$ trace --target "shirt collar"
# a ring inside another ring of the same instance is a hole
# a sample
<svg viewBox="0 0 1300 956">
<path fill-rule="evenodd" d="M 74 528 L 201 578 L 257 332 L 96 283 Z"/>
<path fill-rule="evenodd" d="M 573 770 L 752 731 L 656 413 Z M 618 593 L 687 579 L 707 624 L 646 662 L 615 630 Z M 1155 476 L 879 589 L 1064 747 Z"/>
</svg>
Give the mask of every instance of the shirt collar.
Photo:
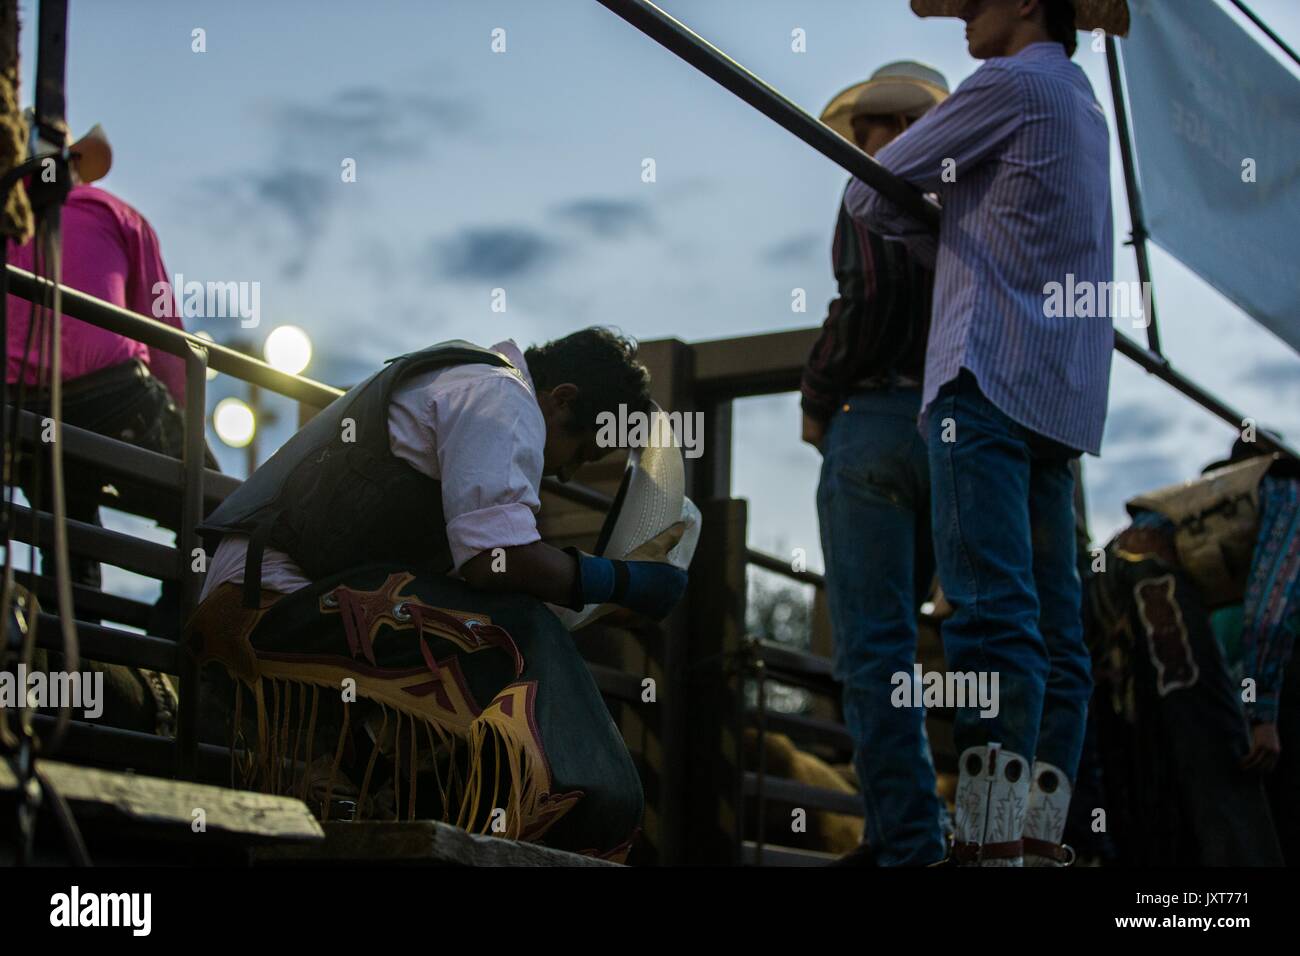
<svg viewBox="0 0 1300 956">
<path fill-rule="evenodd" d="M 510 361 L 518 371 L 530 390 L 536 391 L 523 353 L 512 339 L 508 339 L 491 346 L 491 350 L 500 354 Z"/>
<path fill-rule="evenodd" d="M 1012 57 L 1013 59 L 1023 57 L 1028 59 L 1051 58 L 1065 58 L 1065 48 L 1059 41 L 1040 41 L 1028 45 Z"/>
</svg>

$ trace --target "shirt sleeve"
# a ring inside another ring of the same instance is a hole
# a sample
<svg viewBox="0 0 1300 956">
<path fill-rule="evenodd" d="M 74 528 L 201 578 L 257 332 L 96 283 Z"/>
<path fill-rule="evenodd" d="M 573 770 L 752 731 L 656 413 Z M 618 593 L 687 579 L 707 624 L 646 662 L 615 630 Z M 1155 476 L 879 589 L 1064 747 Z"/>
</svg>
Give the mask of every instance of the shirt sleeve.
<svg viewBox="0 0 1300 956">
<path fill-rule="evenodd" d="M 861 363 L 864 329 L 874 312 L 877 293 L 876 267 L 869 239 L 857 233 L 857 226 L 848 215 L 838 217 L 833 252 L 839 295 L 831 302 L 820 334 L 812 349 L 801 378 L 801 406 L 809 416 L 824 423 L 829 420 Z"/>
<path fill-rule="evenodd" d="M 961 180 L 962 174 L 996 155 L 1023 121 L 1024 107 L 1023 80 L 1016 70 L 989 61 L 966 80 L 945 102 L 937 106 L 877 154 L 876 160 L 892 173 L 926 193 L 936 194 L 942 204 L 946 190 Z M 929 226 L 912 217 L 861 180 L 854 179 L 847 191 L 845 201 L 850 213 L 886 237 L 905 239 L 929 233 Z"/>
<path fill-rule="evenodd" d="M 1256 680 L 1256 699 L 1244 705 L 1251 723 L 1277 721 L 1285 670 L 1292 656 L 1300 621 L 1300 480 L 1266 476 L 1260 486 L 1260 527 L 1244 602 L 1242 635 L 1244 674 Z"/>
<path fill-rule="evenodd" d="M 183 330 L 183 325 L 162 257 L 159 240 L 153 228 L 143 216 L 136 213 L 122 225 L 128 234 L 126 242 L 129 260 L 126 294 L 128 307 L 135 312 L 161 321 L 175 328 Z M 150 346 L 148 361 L 152 374 L 165 384 L 178 406 L 183 407 L 185 403 L 185 364 L 180 357 Z M 164 283 L 165 307 L 155 310 L 154 304 L 160 297 L 155 291 L 159 283 Z"/>
<path fill-rule="evenodd" d="M 523 383 L 512 377 L 495 374 L 450 390 L 436 391 L 432 404 L 445 520 L 455 570 L 482 551 L 525 545 L 541 539 L 536 525 L 545 446 L 545 423 L 534 398 Z"/>
</svg>

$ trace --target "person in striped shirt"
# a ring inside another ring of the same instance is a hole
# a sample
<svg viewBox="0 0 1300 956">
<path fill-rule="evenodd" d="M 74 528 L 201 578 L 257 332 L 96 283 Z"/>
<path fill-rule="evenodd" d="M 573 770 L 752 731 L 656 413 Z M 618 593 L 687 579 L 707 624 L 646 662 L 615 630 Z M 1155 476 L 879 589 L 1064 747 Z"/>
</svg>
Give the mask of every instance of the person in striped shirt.
<svg viewBox="0 0 1300 956">
<path fill-rule="evenodd" d="M 925 444 L 916 430 L 934 273 L 901 242 L 885 239 L 852 219 L 841 202 L 832 250 L 838 291 L 802 375 L 803 438 L 824 453 L 817 501 L 834 643 L 834 670 L 843 687 L 843 714 L 855 744 L 854 762 L 865 808 L 865 845 L 841 860 L 841 865 L 926 865 L 944 858 L 946 811 L 937 797 L 935 772 L 925 735 L 925 710 L 896 708 L 889 704 L 893 675 L 911 672 L 917 651 L 917 611 L 934 578 L 934 563 L 929 524 L 929 480 Z M 939 72 L 914 62 L 892 63 L 836 96 L 822 114 L 823 121 L 871 155 L 948 96 L 947 82 Z"/>
<path fill-rule="evenodd" d="M 961 17 L 971 55 L 985 62 L 955 93 L 876 156 L 885 169 L 939 200 L 943 208 L 936 258 L 935 300 L 927 354 L 920 423 L 928 443 L 936 556 L 942 586 L 955 612 L 942 628 L 949 670 L 999 678 L 996 715 L 983 716 L 975 706 L 957 706 L 954 733 L 960 763 L 952 860 L 983 865 L 1060 865 L 1072 857 L 1060 841 L 1082 747 L 1092 680 L 1081 620 L 1081 584 L 1075 563 L 1072 459 L 1099 451 L 1106 412 L 1113 330 L 1106 308 L 1053 308 L 1051 288 L 1110 290 L 1114 272 L 1108 125 L 1084 71 L 1072 61 L 1079 28 L 1125 34 L 1129 15 L 1123 0 L 912 0 L 918 15 Z M 921 237 L 929 230 L 860 180 L 851 183 L 845 201 L 852 215 L 889 237 Z"/>
</svg>

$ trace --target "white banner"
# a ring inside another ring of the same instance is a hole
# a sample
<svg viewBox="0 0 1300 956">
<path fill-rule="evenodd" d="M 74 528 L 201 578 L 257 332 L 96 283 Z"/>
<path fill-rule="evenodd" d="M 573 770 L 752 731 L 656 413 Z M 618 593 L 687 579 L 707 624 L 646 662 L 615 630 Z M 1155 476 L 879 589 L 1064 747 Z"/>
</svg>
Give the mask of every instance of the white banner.
<svg viewBox="0 0 1300 956">
<path fill-rule="evenodd" d="M 1129 39 L 1120 42 L 1145 217 L 1151 238 L 1296 350 L 1300 352 L 1300 81 L 1247 33 L 1213 0 L 1129 0 L 1134 22 Z"/>
</svg>

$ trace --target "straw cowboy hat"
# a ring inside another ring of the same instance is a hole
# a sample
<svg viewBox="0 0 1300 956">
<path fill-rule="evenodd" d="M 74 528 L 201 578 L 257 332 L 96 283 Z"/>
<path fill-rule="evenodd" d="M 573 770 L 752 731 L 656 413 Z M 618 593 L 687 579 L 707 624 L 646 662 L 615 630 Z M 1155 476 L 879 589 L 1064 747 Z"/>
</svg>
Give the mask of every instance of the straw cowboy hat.
<svg viewBox="0 0 1300 956">
<path fill-rule="evenodd" d="M 1129 30 L 1130 18 L 1127 0 L 1071 0 L 1076 13 L 1076 27 L 1082 31 L 1090 31 L 1099 28 L 1111 35 L 1126 36 Z M 911 5 L 915 14 L 921 17 L 960 17 L 962 9 L 966 4 L 966 0 L 911 0 Z"/>
<path fill-rule="evenodd" d="M 915 119 L 948 98 L 949 89 L 946 79 L 938 70 L 913 61 L 899 61 L 882 66 L 868 80 L 849 87 L 835 96 L 821 114 L 821 120 L 850 142 L 854 142 L 852 121 L 855 117 L 870 115 L 903 115 Z"/>
<path fill-rule="evenodd" d="M 96 124 L 79 139 L 68 147 L 68 153 L 77 163 L 77 179 L 82 183 L 90 183 L 103 178 L 110 170 L 112 163 L 112 148 L 107 136 L 100 124 Z M 30 129 L 34 124 L 35 116 L 33 108 L 29 107 L 24 110 L 24 117 Z"/>
<path fill-rule="evenodd" d="M 89 183 L 103 178 L 109 172 L 112 162 L 112 149 L 106 134 L 100 124 L 95 124 L 89 131 L 68 148 L 70 155 L 77 160 L 77 172 L 79 180 L 83 183 Z"/>
</svg>

